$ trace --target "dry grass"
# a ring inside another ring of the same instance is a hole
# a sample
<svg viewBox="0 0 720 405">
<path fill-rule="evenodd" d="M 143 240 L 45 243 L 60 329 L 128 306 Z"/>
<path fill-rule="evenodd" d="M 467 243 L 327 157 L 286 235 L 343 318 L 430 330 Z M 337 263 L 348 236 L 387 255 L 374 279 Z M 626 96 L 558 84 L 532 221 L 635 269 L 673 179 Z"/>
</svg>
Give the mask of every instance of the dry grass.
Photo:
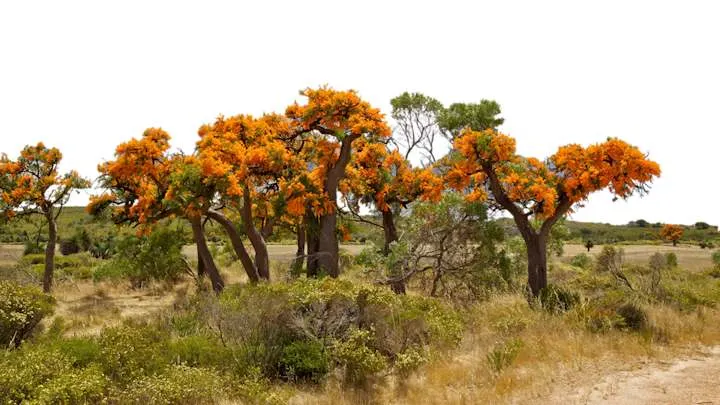
<svg viewBox="0 0 720 405">
<path fill-rule="evenodd" d="M 562 316 L 551 315 L 542 311 L 532 310 L 520 295 L 501 295 L 474 308 L 470 313 L 469 328 L 461 347 L 452 353 L 442 354 L 404 382 L 388 379 L 370 391 L 350 390 L 333 381 L 318 392 L 303 392 L 294 396 L 290 403 L 295 405 L 366 404 L 450 404 L 465 405 L 481 403 L 503 404 L 564 403 L 561 399 L 581 385 L 589 384 L 609 372 L 640 367 L 650 361 L 666 360 L 691 351 L 699 345 L 717 343 L 720 339 L 720 315 L 719 311 L 706 309 L 694 314 L 684 315 L 666 306 L 647 307 L 651 324 L 663 338 L 659 341 L 652 335 L 615 331 L 599 334 L 586 331 L 572 312 Z M 505 342 L 520 338 L 522 346 L 512 364 L 498 373 L 488 363 L 488 353 L 501 342 Z"/>
<path fill-rule="evenodd" d="M 679 245 L 674 247 L 670 244 L 665 245 L 624 245 L 618 246 L 624 250 L 626 263 L 631 264 L 636 264 L 647 265 L 650 256 L 656 253 L 667 253 L 672 252 L 677 255 L 679 265 L 687 270 L 696 271 L 700 271 L 709 268 L 713 266 L 711 257 L 713 249 L 701 249 L 697 246 L 689 245 Z M 587 249 L 583 246 L 578 244 L 568 244 L 564 246 L 564 253 L 559 259 L 563 262 L 568 262 L 571 258 L 580 253 L 587 253 Z M 601 252 L 603 245 L 596 245 L 591 250 L 589 255 L 594 256 Z"/>
</svg>

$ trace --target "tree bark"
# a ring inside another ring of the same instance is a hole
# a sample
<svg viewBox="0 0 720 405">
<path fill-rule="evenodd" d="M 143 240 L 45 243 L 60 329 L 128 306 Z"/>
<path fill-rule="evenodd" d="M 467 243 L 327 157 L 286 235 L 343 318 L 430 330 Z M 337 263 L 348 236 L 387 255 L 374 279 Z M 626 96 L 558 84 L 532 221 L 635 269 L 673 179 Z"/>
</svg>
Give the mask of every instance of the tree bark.
<svg viewBox="0 0 720 405">
<path fill-rule="evenodd" d="M 336 233 L 337 219 L 337 211 L 335 208 L 332 212 L 326 213 L 320 217 L 319 247 L 318 258 L 319 266 L 324 270 L 332 277 L 336 278 L 340 275 L 339 262 L 339 246 Z M 350 160 L 351 154 L 352 142 L 359 137 L 359 135 L 351 134 L 345 136 L 341 143 L 341 147 L 338 159 L 335 163 L 328 171 L 324 186 L 324 190 L 330 202 L 334 205 L 337 201 L 337 193 L 339 182 L 344 178 L 346 167 Z"/>
<path fill-rule="evenodd" d="M 241 262 L 250 282 L 255 282 L 259 281 L 259 274 L 257 269 L 243 243 L 241 236 L 236 227 L 228 218 L 218 211 L 210 210 L 207 213 L 208 217 L 219 223 L 225 230 L 230 239 L 231 243 L 236 254 Z"/>
<path fill-rule="evenodd" d="M 398 239 L 397 231 L 394 222 L 394 216 L 392 210 L 388 209 L 387 211 L 382 211 L 383 226 L 384 234 L 384 244 L 383 255 L 388 256 L 390 252 L 390 247 L 391 243 L 397 241 Z M 391 290 L 397 294 L 406 294 L 406 289 L 404 280 L 398 280 L 390 283 Z M 398 275 L 391 272 L 391 277 L 395 277 Z"/>
<path fill-rule="evenodd" d="M 547 260 L 546 237 L 541 234 L 534 234 L 526 241 L 528 265 L 528 284 L 534 297 L 538 296 L 543 288 L 547 287 Z"/>
<path fill-rule="evenodd" d="M 259 277 L 265 280 L 270 280 L 269 263 L 269 257 L 266 244 L 262 235 L 254 226 L 252 214 L 252 202 L 251 200 L 249 186 L 245 185 L 244 189 L 243 198 L 242 216 L 246 234 L 254 249 L 255 253 L 255 264 Z"/>
<path fill-rule="evenodd" d="M 191 226 L 199 255 L 198 260 L 203 262 L 203 266 L 211 281 L 213 289 L 216 293 L 220 293 L 224 288 L 224 283 L 217 267 L 216 266 L 209 249 L 204 233 L 200 217 L 195 218 L 190 218 Z"/>
<path fill-rule="evenodd" d="M 319 268 L 318 255 L 320 246 L 319 243 L 319 221 L 311 213 L 306 215 L 306 222 L 305 229 L 307 249 L 307 261 L 306 276 L 309 278 L 316 278 L 319 274 Z"/>
<path fill-rule="evenodd" d="M 205 270 L 204 261 L 200 259 L 201 256 L 199 247 L 197 250 L 197 256 L 198 260 L 197 275 L 199 279 L 201 279 L 205 276 L 206 272 Z M 197 243 L 196 246 L 197 247 Z"/>
<path fill-rule="evenodd" d="M 305 227 L 301 224 L 297 224 L 296 235 L 297 248 L 295 258 L 291 264 L 292 274 L 296 275 L 300 274 L 301 268 L 302 270 L 303 260 L 305 256 L 305 246 L 306 242 Z"/>
<path fill-rule="evenodd" d="M 45 214 L 48 224 L 48 241 L 45 253 L 45 265 L 43 277 L 43 291 L 48 294 L 51 290 L 53 282 L 55 255 L 55 251 L 57 240 L 57 224 L 55 219 L 53 207 L 49 207 Z"/>
</svg>

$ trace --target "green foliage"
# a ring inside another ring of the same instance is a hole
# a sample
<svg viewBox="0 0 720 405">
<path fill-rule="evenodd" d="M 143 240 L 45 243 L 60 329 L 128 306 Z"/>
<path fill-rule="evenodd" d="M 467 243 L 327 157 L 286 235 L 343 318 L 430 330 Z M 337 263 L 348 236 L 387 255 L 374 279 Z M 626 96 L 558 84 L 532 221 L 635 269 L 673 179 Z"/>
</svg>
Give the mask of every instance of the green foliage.
<svg viewBox="0 0 720 405">
<path fill-rule="evenodd" d="M 539 297 L 540 303 L 543 309 L 552 313 L 561 313 L 569 310 L 582 301 L 581 300 L 579 293 L 556 285 L 551 284 L 541 290 Z"/>
<path fill-rule="evenodd" d="M 321 381 L 328 372 L 330 367 L 330 359 L 325 347 L 321 342 L 315 341 L 309 341 L 297 340 L 284 347 L 281 361 L 281 365 L 284 375 L 292 380 L 309 381 L 317 383 Z"/>
<path fill-rule="evenodd" d="M 361 349 L 363 355 L 372 356 L 368 364 L 379 364 L 373 356 L 381 356 L 384 367 L 391 367 L 403 352 L 406 364 L 397 367 L 398 371 L 411 368 L 411 349 L 422 351 L 432 347 L 440 349 L 454 347 L 459 343 L 463 328 L 458 314 L 437 300 L 420 296 L 398 296 L 385 288 L 373 287 L 330 278 L 321 280 L 303 279 L 288 283 L 229 286 L 221 296 L 219 303 L 210 297 L 198 303 L 198 317 L 232 349 L 236 360 L 236 373 L 242 376 L 248 370 L 257 368 L 267 378 L 319 380 L 329 371 L 328 358 L 334 359 L 349 367 L 348 379 L 354 380 L 365 366 L 352 364 L 347 345 L 338 356 L 334 347 L 351 341 L 355 344 L 367 343 L 367 347 Z"/>
<path fill-rule="evenodd" d="M 605 245 L 600 253 L 597 257 L 595 269 L 599 272 L 615 272 L 621 270 L 623 262 L 624 254 L 624 250 L 610 245 Z"/>
<path fill-rule="evenodd" d="M 508 367 L 514 362 L 523 346 L 523 341 L 518 338 L 512 339 L 505 342 L 499 342 L 490 350 L 486 357 L 489 366 L 492 371 L 497 374 Z"/>
<path fill-rule="evenodd" d="M 678 265 L 678 259 L 676 254 L 672 252 L 668 252 L 670 253 L 666 253 L 665 257 L 666 259 L 666 263 L 667 267 L 672 268 L 676 268 Z"/>
<path fill-rule="evenodd" d="M 32 241 L 25 241 L 24 246 L 23 255 L 29 255 L 40 254 L 44 253 L 45 249 L 45 245 Z"/>
<path fill-rule="evenodd" d="M 119 385 L 125 385 L 144 375 L 150 375 L 161 371 L 169 362 L 167 356 L 168 352 L 166 336 L 161 332 L 151 326 L 135 326 L 130 324 L 105 329 L 99 338 L 100 352 L 99 360 L 104 374 Z"/>
<path fill-rule="evenodd" d="M 11 347 L 16 346 L 29 337 L 42 319 L 53 312 L 54 299 L 49 295 L 45 294 L 39 289 L 33 286 L 25 286 L 9 281 L 0 281 L 0 345 L 4 347 Z"/>
<path fill-rule="evenodd" d="M 185 367 L 181 365 L 172 367 L 162 374 L 143 377 L 136 380 L 124 391 L 116 395 L 115 400 L 120 403 L 130 403 L 154 405 L 158 404 L 185 404 L 189 405 L 200 404 L 216 404 L 227 394 L 227 384 L 222 376 L 216 371 L 209 369 Z"/>
<path fill-rule="evenodd" d="M 387 359 L 378 351 L 373 348 L 373 342 L 375 338 L 371 330 L 352 329 L 346 338 L 341 341 L 337 341 L 333 348 L 333 356 L 338 363 L 345 367 L 345 374 L 347 382 L 356 383 L 360 383 L 364 382 L 387 367 Z"/>
<path fill-rule="evenodd" d="M 713 252 L 712 256 L 712 260 L 713 264 L 717 267 L 720 267 L 720 250 Z"/>
<path fill-rule="evenodd" d="M 70 369 L 36 388 L 34 392 L 34 399 L 22 403 L 35 404 L 77 404 L 100 403 L 106 395 L 105 393 L 108 385 L 108 381 L 98 367 L 90 367 L 82 369 Z"/>
<path fill-rule="evenodd" d="M 117 247 L 117 254 L 98 268 L 94 276 L 95 280 L 127 278 L 135 289 L 145 286 L 150 280 L 174 282 L 178 281 L 187 269 L 187 263 L 182 253 L 182 247 L 184 243 L 184 233 L 181 229 L 164 226 L 155 230 L 148 236 L 139 237 L 135 236 L 127 236 L 119 241 Z"/>
<path fill-rule="evenodd" d="M 441 128 L 449 133 L 454 137 L 458 135 L 463 128 L 468 127 L 476 131 L 497 127 L 503 123 L 505 119 L 497 117 L 501 112 L 499 104 L 495 101 L 482 99 L 479 103 L 454 103 L 447 108 L 440 111 L 438 115 L 438 123 Z"/>
<path fill-rule="evenodd" d="M 580 253 L 572 258 L 570 262 L 571 265 L 577 267 L 587 270 L 591 269 L 593 263 L 592 258 L 588 255 L 584 253 Z"/>
<path fill-rule="evenodd" d="M 641 331 L 647 324 L 647 315 L 643 309 L 638 304 L 631 302 L 625 302 L 616 309 L 616 312 L 621 319 L 622 317 L 622 327 L 635 331 Z"/>
</svg>

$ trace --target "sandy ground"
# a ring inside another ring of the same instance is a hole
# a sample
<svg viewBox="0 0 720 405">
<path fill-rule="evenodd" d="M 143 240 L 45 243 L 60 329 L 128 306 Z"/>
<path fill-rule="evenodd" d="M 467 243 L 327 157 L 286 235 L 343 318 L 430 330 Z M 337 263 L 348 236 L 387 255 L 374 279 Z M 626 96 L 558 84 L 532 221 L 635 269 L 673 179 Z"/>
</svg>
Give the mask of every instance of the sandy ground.
<svg viewBox="0 0 720 405">
<path fill-rule="evenodd" d="M 701 405 L 720 404 L 720 346 L 698 351 L 695 355 L 666 362 L 655 362 L 628 364 L 625 371 L 603 375 L 601 371 L 580 386 L 560 388 L 546 403 L 559 404 L 605 405 L 675 405 L 684 404 Z"/>
</svg>

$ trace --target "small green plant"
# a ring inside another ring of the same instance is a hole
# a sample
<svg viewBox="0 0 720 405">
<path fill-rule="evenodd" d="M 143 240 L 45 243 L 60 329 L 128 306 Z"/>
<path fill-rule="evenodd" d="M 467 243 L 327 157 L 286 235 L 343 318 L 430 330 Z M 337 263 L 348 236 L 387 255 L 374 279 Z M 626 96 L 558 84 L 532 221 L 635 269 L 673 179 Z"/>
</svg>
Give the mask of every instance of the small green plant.
<svg viewBox="0 0 720 405">
<path fill-rule="evenodd" d="M 345 367 L 345 373 L 346 381 L 353 383 L 364 383 L 370 378 L 386 368 L 387 364 L 385 357 L 379 352 L 372 347 L 373 336 L 370 330 L 354 329 L 345 340 L 336 342 L 333 348 L 333 356 L 337 362 Z"/>
<path fill-rule="evenodd" d="M 523 340 L 516 338 L 507 341 L 497 343 L 489 352 L 486 357 L 489 367 L 494 374 L 498 374 L 503 370 L 510 366 L 514 362 L 523 346 Z"/>
<path fill-rule="evenodd" d="M 330 367 L 330 359 L 325 347 L 321 342 L 300 340 L 292 343 L 284 348 L 281 363 L 281 367 L 286 378 L 291 380 L 308 381 L 319 383 L 328 372 Z"/>
<path fill-rule="evenodd" d="M 666 263 L 668 268 L 676 268 L 678 265 L 678 260 L 677 255 L 673 252 L 668 252 L 670 253 L 666 253 L 665 258 L 666 256 Z"/>
<path fill-rule="evenodd" d="M 541 291 L 539 298 L 542 308 L 551 313 L 559 313 L 566 312 L 579 303 L 581 300 L 579 293 L 556 285 L 550 284 Z"/>
<path fill-rule="evenodd" d="M 588 255 L 584 253 L 580 253 L 572 258 L 570 262 L 571 265 L 577 267 L 584 269 L 590 269 L 592 266 L 592 258 Z"/>
</svg>

